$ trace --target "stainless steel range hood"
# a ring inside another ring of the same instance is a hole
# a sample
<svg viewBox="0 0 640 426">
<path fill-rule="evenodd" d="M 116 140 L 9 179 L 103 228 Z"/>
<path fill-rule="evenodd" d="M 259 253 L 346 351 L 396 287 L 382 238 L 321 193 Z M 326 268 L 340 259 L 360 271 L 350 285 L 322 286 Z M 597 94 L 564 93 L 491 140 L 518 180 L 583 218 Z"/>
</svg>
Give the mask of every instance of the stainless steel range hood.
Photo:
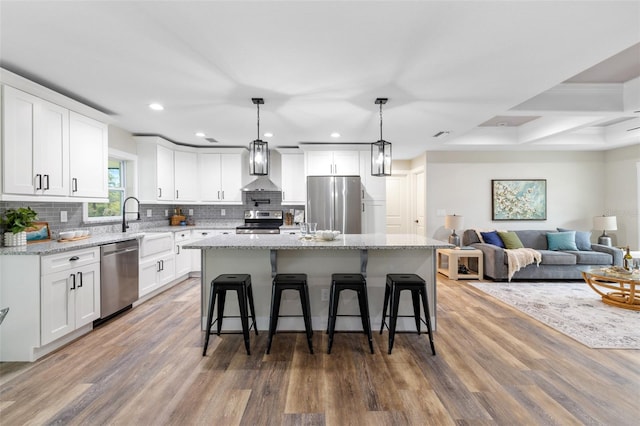
<svg viewBox="0 0 640 426">
<path fill-rule="evenodd" d="M 276 185 L 266 176 L 262 176 L 257 178 L 242 188 L 242 191 L 268 191 L 281 192 L 281 189 Z"/>
</svg>

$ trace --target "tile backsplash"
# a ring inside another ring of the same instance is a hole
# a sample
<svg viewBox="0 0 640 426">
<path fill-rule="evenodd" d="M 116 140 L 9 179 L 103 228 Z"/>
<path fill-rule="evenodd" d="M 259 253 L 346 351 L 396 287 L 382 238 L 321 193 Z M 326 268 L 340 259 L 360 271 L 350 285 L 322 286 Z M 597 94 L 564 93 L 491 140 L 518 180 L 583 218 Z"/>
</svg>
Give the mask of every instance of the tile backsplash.
<svg viewBox="0 0 640 426">
<path fill-rule="evenodd" d="M 192 218 L 196 224 L 225 220 L 236 221 L 242 221 L 245 210 L 251 209 L 274 210 L 304 209 L 304 206 L 281 206 L 281 192 L 261 191 L 243 193 L 243 205 L 235 205 L 169 204 L 140 204 L 140 211 L 141 220 L 130 222 L 132 230 L 168 225 L 169 217 L 174 213 L 174 209 L 181 208 L 184 215 L 188 215 L 190 209 L 194 210 Z M 54 238 L 61 231 L 72 229 L 90 228 L 94 233 L 115 232 L 121 232 L 121 222 L 113 222 L 87 223 L 83 222 L 83 203 L 63 202 L 18 202 L 0 201 L 0 216 L 3 216 L 7 209 L 29 206 L 38 213 L 38 221 L 48 222 Z M 129 201 L 127 205 L 127 211 L 135 211 L 136 207 L 135 202 Z M 66 222 L 61 222 L 61 214 L 65 210 L 68 218 Z M 151 210 L 151 217 L 147 215 Z M 225 216 L 221 215 L 224 209 Z"/>
</svg>

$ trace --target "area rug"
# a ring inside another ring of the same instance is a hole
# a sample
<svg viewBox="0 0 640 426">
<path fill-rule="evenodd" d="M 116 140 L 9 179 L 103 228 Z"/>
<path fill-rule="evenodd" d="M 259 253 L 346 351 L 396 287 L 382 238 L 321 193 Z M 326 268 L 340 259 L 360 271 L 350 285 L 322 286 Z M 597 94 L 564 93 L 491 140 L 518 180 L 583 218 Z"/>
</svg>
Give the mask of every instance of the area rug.
<svg viewBox="0 0 640 426">
<path fill-rule="evenodd" d="M 640 312 L 615 307 L 604 304 L 599 296 L 585 282 L 512 282 L 508 283 L 480 282 L 467 282 L 472 286 L 494 297 L 591 348 L 628 349 L 640 349 Z"/>
</svg>

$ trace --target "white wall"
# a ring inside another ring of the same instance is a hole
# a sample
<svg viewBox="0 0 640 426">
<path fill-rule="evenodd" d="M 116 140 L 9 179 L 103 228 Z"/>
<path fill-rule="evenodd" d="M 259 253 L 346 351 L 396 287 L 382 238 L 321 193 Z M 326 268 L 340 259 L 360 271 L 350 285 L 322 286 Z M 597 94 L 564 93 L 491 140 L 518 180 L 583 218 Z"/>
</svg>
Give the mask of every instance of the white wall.
<svg viewBox="0 0 640 426">
<path fill-rule="evenodd" d="M 603 208 L 607 214 L 615 215 L 617 219 L 618 230 L 610 233 L 616 236 L 613 243 L 622 246 L 629 245 L 633 251 L 640 249 L 640 231 L 639 227 L 640 193 L 638 172 L 640 174 L 640 144 L 605 152 L 605 189 L 606 193 L 603 204 Z"/>
<path fill-rule="evenodd" d="M 444 218 L 435 214 L 439 208 L 448 214 L 464 215 L 464 228 L 519 229 L 554 229 L 559 226 L 580 230 L 592 230 L 594 216 L 605 213 L 608 169 L 605 165 L 605 152 L 429 152 L 427 156 L 427 235 L 437 239 L 445 240 L 451 232 L 443 228 Z M 547 219 L 543 221 L 491 221 L 491 179 L 547 179 Z M 628 237 L 612 233 L 616 245 L 626 244 Z M 592 242 L 597 240 L 598 230 L 593 230 Z"/>
<path fill-rule="evenodd" d="M 108 131 L 109 133 L 108 138 L 108 142 L 109 148 L 115 149 L 129 153 L 136 154 L 137 150 L 135 142 L 132 135 L 127 131 L 116 126 L 110 125 Z"/>
</svg>

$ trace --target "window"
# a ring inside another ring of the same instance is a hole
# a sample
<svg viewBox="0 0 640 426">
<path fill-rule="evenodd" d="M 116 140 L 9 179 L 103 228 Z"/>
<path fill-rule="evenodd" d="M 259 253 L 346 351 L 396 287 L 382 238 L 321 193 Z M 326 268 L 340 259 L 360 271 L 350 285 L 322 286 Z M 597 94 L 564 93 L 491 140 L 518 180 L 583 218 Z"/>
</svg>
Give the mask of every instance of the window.
<svg viewBox="0 0 640 426">
<path fill-rule="evenodd" d="M 114 150 L 110 150 L 110 156 L 108 162 L 108 185 L 109 191 L 108 195 L 109 201 L 102 203 L 89 202 L 84 204 L 83 218 L 85 222 L 101 222 L 120 221 L 122 218 L 121 214 L 123 201 L 128 195 L 134 193 L 134 187 L 130 182 L 135 180 L 135 159 L 131 158 L 131 155 L 126 153 L 119 153 Z"/>
</svg>

